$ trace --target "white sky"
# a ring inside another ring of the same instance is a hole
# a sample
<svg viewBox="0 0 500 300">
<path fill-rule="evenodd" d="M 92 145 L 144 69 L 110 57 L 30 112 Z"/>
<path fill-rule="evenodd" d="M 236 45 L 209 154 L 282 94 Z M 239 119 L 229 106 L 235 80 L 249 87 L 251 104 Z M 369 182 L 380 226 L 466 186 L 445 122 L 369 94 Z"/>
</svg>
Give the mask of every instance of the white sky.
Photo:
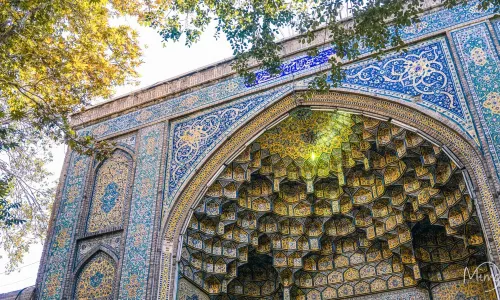
<svg viewBox="0 0 500 300">
<path fill-rule="evenodd" d="M 124 86 L 117 89 L 116 95 L 121 95 L 192 70 L 210 64 L 220 61 L 231 56 L 232 52 L 228 42 L 223 38 L 217 40 L 213 37 L 214 29 L 209 30 L 204 34 L 199 42 L 190 48 L 188 48 L 182 43 L 169 43 L 164 47 L 160 37 L 155 31 L 149 28 L 140 27 L 133 21 L 129 19 L 128 23 L 139 31 L 140 38 L 140 42 L 143 47 L 143 64 L 138 70 L 141 77 L 139 86 Z M 20 269 L 8 275 L 4 274 L 5 267 L 7 260 L 5 254 L 0 251 L 2 258 L 0 261 L 0 293 L 18 290 L 35 284 L 40 259 L 43 248 L 40 244 L 31 246 L 29 253 L 25 257 Z M 58 179 L 62 166 L 65 154 L 65 147 L 59 146 L 54 149 L 53 153 L 54 159 L 53 163 L 49 167 L 50 171 L 54 174 L 54 179 Z"/>
</svg>

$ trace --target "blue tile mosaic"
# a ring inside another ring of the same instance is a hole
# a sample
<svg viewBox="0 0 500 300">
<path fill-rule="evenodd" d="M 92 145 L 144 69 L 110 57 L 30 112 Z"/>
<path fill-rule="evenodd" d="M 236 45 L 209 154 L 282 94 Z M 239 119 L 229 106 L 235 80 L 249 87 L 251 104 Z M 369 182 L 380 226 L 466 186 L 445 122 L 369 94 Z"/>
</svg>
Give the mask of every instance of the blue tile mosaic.
<svg viewBox="0 0 500 300">
<path fill-rule="evenodd" d="M 142 129 L 139 134 L 139 146 L 134 184 L 130 210 L 130 215 L 125 247 L 125 252 L 123 260 L 121 280 L 120 285 L 120 299 L 146 299 L 148 274 L 149 274 L 154 224 L 156 212 L 155 208 L 156 204 L 163 140 L 164 123 L 159 124 Z"/>
<path fill-rule="evenodd" d="M 439 10 L 422 16 L 420 22 L 415 23 L 410 26 L 403 28 L 400 34 L 401 38 L 405 41 L 409 41 L 447 28 L 493 14 L 494 9 L 491 7 L 484 11 L 477 9 L 478 1 L 472 1 L 463 6 L 458 6 L 448 10 Z M 299 74 L 321 66 L 327 65 L 329 58 L 336 52 L 331 48 L 327 48 L 320 51 L 318 55 L 313 57 L 308 55 L 300 57 L 284 63 L 281 68 L 282 70 L 280 74 L 271 76 L 269 72 L 265 70 L 260 70 L 255 73 L 256 79 L 254 83 L 246 86 L 253 87 L 265 83 L 275 81 L 280 78 L 295 74 Z M 374 51 L 366 47 L 360 49 L 360 54 L 367 54 Z"/>
<path fill-rule="evenodd" d="M 76 226 L 78 223 L 78 216 L 80 212 L 83 195 L 86 183 L 86 176 L 90 165 L 90 158 L 86 156 L 82 156 L 72 152 L 68 168 L 68 172 L 61 197 L 60 204 L 55 220 L 55 224 L 47 250 L 47 256 L 44 267 L 40 290 L 39 299 L 61 299 L 68 265 L 70 258 L 71 248 L 74 242 Z"/>
<path fill-rule="evenodd" d="M 334 52 L 328 48 L 321 51 L 318 57 L 302 56 L 284 63 L 283 71 L 281 76 L 273 77 L 269 76 L 266 71 L 257 71 L 258 80 L 256 84 L 247 87 L 242 78 L 232 78 L 204 88 L 183 95 L 140 110 L 119 116 L 110 120 L 93 125 L 79 131 L 80 135 L 92 134 L 99 138 L 101 138 L 123 132 L 175 115 L 181 114 L 204 106 L 222 102 L 232 97 L 253 91 L 260 87 L 267 87 L 282 84 L 284 80 L 288 80 L 293 75 L 312 73 L 327 65 L 327 57 Z M 421 22 L 403 29 L 402 36 L 404 40 L 413 40 L 445 29 L 455 25 L 485 17 L 493 14 L 493 8 L 483 11 L 477 10 L 477 1 L 472 1 L 465 6 L 459 6 L 449 10 L 438 10 L 421 17 Z M 364 49 L 362 53 L 369 53 L 370 49 Z"/>
<path fill-rule="evenodd" d="M 480 23 L 475 25 L 454 31 L 451 34 L 453 41 L 455 45 L 465 74 L 466 82 L 469 88 L 471 97 L 479 116 L 478 124 L 482 127 L 488 142 L 487 147 L 491 154 L 499 176 L 500 164 L 499 156 L 500 150 L 500 58 L 494 46 L 488 27 L 486 23 Z"/>
<path fill-rule="evenodd" d="M 370 59 L 349 65 L 346 69 L 346 77 L 342 82 L 342 86 L 369 91 L 375 91 L 382 94 L 397 94 L 402 98 L 408 99 L 413 97 L 420 96 L 423 103 L 434 110 L 447 113 L 448 117 L 453 118 L 452 115 L 461 120 L 471 121 L 457 75 L 444 37 L 429 41 L 423 42 L 408 48 L 407 52 L 394 52 L 384 56 L 380 59 Z"/>
<path fill-rule="evenodd" d="M 284 96 L 286 92 L 292 90 L 286 86 L 281 88 L 243 99 L 242 100 L 218 107 L 210 111 L 180 120 L 172 123 L 170 133 L 171 142 L 168 149 L 168 155 L 167 172 L 168 176 L 167 187 L 168 195 L 165 204 L 168 207 L 185 181 L 198 165 L 199 162 L 217 145 L 240 125 L 260 111 L 267 105 L 279 99 Z"/>
<path fill-rule="evenodd" d="M 336 52 L 331 48 L 327 48 L 319 51 L 318 55 L 314 56 L 303 56 L 293 60 L 284 62 L 281 67 L 281 73 L 276 75 L 271 75 L 268 71 L 264 70 L 257 71 L 255 74 L 256 77 L 254 82 L 251 84 L 246 84 L 246 87 L 250 88 L 258 85 L 263 83 L 270 82 L 277 79 L 290 75 L 297 73 L 301 73 L 321 66 L 326 66 L 330 57 Z"/>
<path fill-rule="evenodd" d="M 500 18 L 498 18 L 492 21 L 492 25 L 494 29 L 496 35 L 496 39 L 499 40 L 500 40 Z"/>
</svg>

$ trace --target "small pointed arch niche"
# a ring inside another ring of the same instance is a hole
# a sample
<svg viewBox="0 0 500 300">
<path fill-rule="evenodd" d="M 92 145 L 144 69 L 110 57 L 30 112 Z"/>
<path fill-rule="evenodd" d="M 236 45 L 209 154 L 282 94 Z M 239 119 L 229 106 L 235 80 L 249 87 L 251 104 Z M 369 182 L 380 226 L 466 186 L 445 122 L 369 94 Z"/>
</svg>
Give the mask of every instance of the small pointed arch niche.
<svg viewBox="0 0 500 300">
<path fill-rule="evenodd" d="M 116 260 L 109 254 L 101 249 L 100 249 L 88 258 L 85 262 L 81 264 L 76 274 L 76 278 L 74 288 L 74 299 L 112 299 L 115 292 L 115 287 L 117 268 Z"/>
</svg>

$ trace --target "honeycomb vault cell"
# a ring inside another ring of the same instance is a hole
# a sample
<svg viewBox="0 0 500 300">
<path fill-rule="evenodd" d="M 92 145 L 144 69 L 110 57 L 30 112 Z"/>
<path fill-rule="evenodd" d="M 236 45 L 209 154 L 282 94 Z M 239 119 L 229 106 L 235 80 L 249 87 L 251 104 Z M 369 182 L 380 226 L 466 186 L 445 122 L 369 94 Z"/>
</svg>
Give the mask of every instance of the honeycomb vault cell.
<svg viewBox="0 0 500 300">
<path fill-rule="evenodd" d="M 462 278 L 465 266 L 474 267 L 486 261 L 484 240 L 472 198 L 468 193 L 462 173 L 442 149 L 414 133 L 387 122 L 348 113 L 317 111 L 301 108 L 291 113 L 289 117 L 262 135 L 226 168 L 208 190 L 195 210 L 185 234 L 180 263 L 180 276 L 197 286 L 213 299 L 281 299 L 285 293 L 292 299 L 329 299 L 356 296 Z M 480 272 L 489 272 L 485 267 Z"/>
</svg>

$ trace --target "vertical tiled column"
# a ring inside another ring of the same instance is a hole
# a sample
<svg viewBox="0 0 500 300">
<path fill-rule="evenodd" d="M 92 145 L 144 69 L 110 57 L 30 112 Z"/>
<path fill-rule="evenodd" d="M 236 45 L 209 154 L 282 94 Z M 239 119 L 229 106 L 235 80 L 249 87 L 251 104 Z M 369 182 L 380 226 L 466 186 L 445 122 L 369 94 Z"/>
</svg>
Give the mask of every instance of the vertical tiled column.
<svg viewBox="0 0 500 300">
<path fill-rule="evenodd" d="M 150 264 L 154 228 L 157 211 L 156 210 L 158 183 L 160 175 L 160 171 L 164 130 L 164 124 L 160 123 L 143 129 L 139 133 L 138 143 L 139 143 L 134 183 L 130 208 L 130 214 L 127 235 L 126 233 L 125 250 L 123 260 L 119 295 L 119 299 L 146 299 L 147 284 L 150 272 Z"/>
<path fill-rule="evenodd" d="M 493 44 L 492 38 L 486 23 L 482 22 L 474 25 L 456 30 L 451 32 L 451 36 L 464 74 L 464 79 L 470 91 L 470 102 L 473 103 L 478 115 L 478 120 L 475 120 L 476 124 L 482 128 L 485 136 L 486 143 L 485 148 L 489 149 L 497 175 L 500 176 L 500 162 L 499 158 L 500 146 L 500 60 Z"/>
<path fill-rule="evenodd" d="M 61 198 L 49 244 L 47 248 L 47 255 L 44 262 L 43 277 L 40 284 L 39 299 L 62 299 L 64 287 L 71 253 L 71 246 L 74 242 L 74 236 L 78 218 L 83 200 L 87 175 L 91 161 L 90 157 L 72 153 L 67 169 L 68 171 L 61 195 Z"/>
<path fill-rule="evenodd" d="M 487 22 L 482 22 L 452 31 L 449 35 L 454 46 L 456 62 L 461 68 L 462 72 L 461 77 L 462 83 L 468 91 L 467 95 L 470 105 L 474 107 L 473 113 L 475 125 L 480 129 L 480 138 L 486 162 L 493 173 L 491 177 L 486 178 L 485 174 L 474 169 L 468 170 L 477 177 L 478 191 L 485 210 L 480 212 L 483 216 L 485 233 L 488 237 L 491 258 L 498 264 L 497 257 L 494 253 L 500 251 L 500 232 L 498 204 L 493 196 L 486 193 L 498 183 L 500 167 L 499 153 L 500 149 L 500 60 L 493 41 Z"/>
</svg>

